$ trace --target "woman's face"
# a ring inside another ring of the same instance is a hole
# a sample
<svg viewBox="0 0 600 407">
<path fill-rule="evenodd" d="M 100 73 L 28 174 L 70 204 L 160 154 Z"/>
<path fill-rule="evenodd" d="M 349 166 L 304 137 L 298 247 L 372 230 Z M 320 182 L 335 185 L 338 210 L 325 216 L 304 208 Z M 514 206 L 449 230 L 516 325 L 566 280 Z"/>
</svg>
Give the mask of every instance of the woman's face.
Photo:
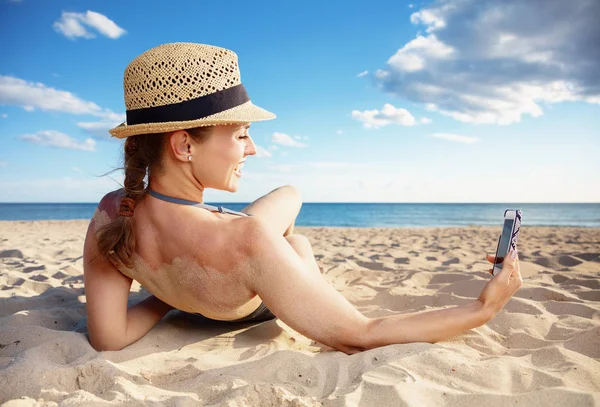
<svg viewBox="0 0 600 407">
<path fill-rule="evenodd" d="M 250 124 L 235 124 L 215 126 L 211 134 L 206 141 L 199 145 L 193 155 L 192 166 L 194 174 L 204 187 L 232 192 L 236 192 L 242 175 L 242 166 L 248 155 L 256 155 L 256 147 L 248 132 Z"/>
</svg>

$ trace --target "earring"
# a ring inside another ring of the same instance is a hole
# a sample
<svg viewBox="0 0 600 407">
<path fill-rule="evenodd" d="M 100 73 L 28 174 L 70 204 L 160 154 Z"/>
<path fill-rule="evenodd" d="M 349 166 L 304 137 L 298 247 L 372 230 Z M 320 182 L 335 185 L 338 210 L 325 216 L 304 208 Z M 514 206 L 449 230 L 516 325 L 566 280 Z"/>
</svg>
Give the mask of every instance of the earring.
<svg viewBox="0 0 600 407">
<path fill-rule="evenodd" d="M 187 157 L 188 161 L 192 161 L 192 155 L 190 155 Z"/>
</svg>

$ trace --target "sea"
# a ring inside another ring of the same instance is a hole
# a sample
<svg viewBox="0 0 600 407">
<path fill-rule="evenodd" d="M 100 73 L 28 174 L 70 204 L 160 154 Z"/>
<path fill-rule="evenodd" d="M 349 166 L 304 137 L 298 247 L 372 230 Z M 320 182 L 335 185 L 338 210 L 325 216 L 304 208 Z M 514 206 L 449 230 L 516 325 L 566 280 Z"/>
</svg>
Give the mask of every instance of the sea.
<svg viewBox="0 0 600 407">
<path fill-rule="evenodd" d="M 600 203 L 526 203 L 522 204 L 504 203 L 304 203 L 296 220 L 296 226 L 321 227 L 443 227 L 476 225 L 481 226 L 501 226 L 505 209 L 521 209 L 523 216 L 522 224 L 532 226 L 559 226 L 600 227 Z M 96 209 L 97 203 L 0 203 L 0 220 L 61 220 L 90 219 Z M 239 211 L 245 207 L 248 203 L 232 203 L 206 202 L 206 203 Z"/>
</svg>

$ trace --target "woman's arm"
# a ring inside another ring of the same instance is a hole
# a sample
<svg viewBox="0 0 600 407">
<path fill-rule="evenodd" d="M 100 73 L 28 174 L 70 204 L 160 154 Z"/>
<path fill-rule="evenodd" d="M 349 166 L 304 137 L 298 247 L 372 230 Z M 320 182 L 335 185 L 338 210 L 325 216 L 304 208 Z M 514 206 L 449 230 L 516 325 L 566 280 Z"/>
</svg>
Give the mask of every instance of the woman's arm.
<svg viewBox="0 0 600 407">
<path fill-rule="evenodd" d="M 394 343 L 428 342 L 433 343 L 444 340 L 486 323 L 493 317 L 493 313 L 486 309 L 480 301 L 476 300 L 465 305 L 425 312 L 395 315 L 371 319 L 369 326 L 365 347 L 367 349 L 383 346 Z"/>
<path fill-rule="evenodd" d="M 298 215 L 302 205 L 300 192 L 294 187 L 290 185 L 285 185 L 274 190 L 258 199 L 243 209 L 242 212 L 247 213 L 262 220 L 277 232 L 285 236 L 293 233 L 296 218 Z"/>
<path fill-rule="evenodd" d="M 245 245 L 245 254 L 240 263 L 240 278 L 261 297 L 267 307 L 281 320 L 295 330 L 311 339 L 348 353 L 390 344 L 413 342 L 434 342 L 448 338 L 485 323 L 503 306 L 522 283 L 518 268 L 507 267 L 507 261 L 504 270 L 489 282 L 479 299 L 467 305 L 446 309 L 408 315 L 396 315 L 373 319 L 365 317 L 336 290 L 319 275 L 307 269 L 305 263 L 281 235 L 275 233 L 258 219 L 246 218 L 242 221 L 250 225 L 240 236 L 245 236 L 235 244 Z"/>
<path fill-rule="evenodd" d="M 121 273 L 109 262 L 98 256 L 96 249 L 96 240 L 92 225 L 88 230 L 84 247 L 84 281 L 88 319 L 88 332 L 91 345 L 97 350 L 120 350 L 144 336 L 172 307 L 152 296 L 128 309 L 128 299 L 132 280 Z"/>
</svg>

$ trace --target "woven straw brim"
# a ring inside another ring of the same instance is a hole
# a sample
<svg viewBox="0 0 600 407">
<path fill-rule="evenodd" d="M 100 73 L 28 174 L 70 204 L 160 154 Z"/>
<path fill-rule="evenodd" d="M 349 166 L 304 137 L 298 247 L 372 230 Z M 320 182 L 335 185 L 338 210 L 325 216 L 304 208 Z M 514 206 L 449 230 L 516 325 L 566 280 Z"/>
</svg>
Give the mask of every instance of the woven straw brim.
<svg viewBox="0 0 600 407">
<path fill-rule="evenodd" d="M 276 115 L 255 105 L 249 100 L 248 102 L 230 109 L 196 120 L 171 122 L 128 125 L 124 123 L 110 130 L 109 133 L 116 138 L 124 138 L 135 135 L 162 133 L 172 131 L 211 125 L 219 125 L 263 121 L 275 119 Z"/>
</svg>

